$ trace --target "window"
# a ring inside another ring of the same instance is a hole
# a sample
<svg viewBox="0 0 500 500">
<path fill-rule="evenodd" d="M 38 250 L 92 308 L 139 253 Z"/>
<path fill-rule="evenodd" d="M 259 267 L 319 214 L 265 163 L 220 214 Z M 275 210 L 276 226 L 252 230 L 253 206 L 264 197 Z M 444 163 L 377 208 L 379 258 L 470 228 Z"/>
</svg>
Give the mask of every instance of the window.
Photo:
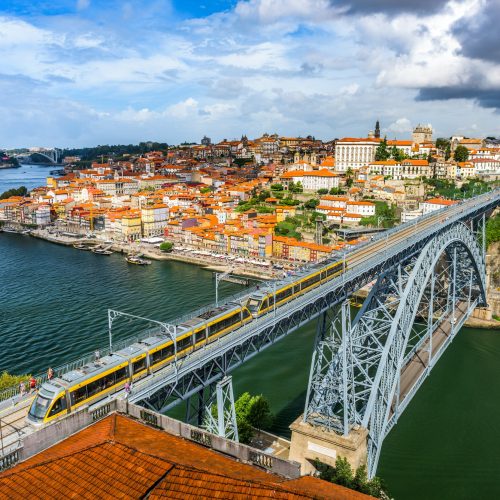
<svg viewBox="0 0 500 500">
<path fill-rule="evenodd" d="M 116 384 L 124 380 L 129 377 L 128 368 L 128 366 L 126 366 L 120 369 L 115 372 L 115 384 Z"/>
<path fill-rule="evenodd" d="M 114 372 L 112 373 L 107 375 L 101 379 L 102 381 L 102 389 L 104 390 L 108 388 L 113 386 L 115 383 L 115 374 Z"/>
<path fill-rule="evenodd" d="M 135 374 L 145 369 L 147 364 L 146 361 L 147 361 L 146 357 L 145 357 L 141 359 L 137 361 L 136 361 L 132 364 L 133 370 L 133 374 Z"/>
<path fill-rule="evenodd" d="M 320 274 L 318 273 L 317 275 L 307 279 L 301 284 L 301 290 L 304 290 L 317 283 L 320 281 Z"/>
<path fill-rule="evenodd" d="M 234 314 L 226 318 L 221 320 L 210 326 L 209 331 L 209 336 L 214 335 L 240 322 L 241 320 L 239 311 Z"/>
<path fill-rule="evenodd" d="M 342 265 L 341 263 L 337 263 L 337 264 L 331 267 L 327 272 L 327 276 L 329 277 L 340 271 L 342 267 Z"/>
<path fill-rule="evenodd" d="M 289 297 L 293 294 L 293 287 L 290 287 L 277 293 L 276 297 L 276 301 L 277 303 Z"/>
<path fill-rule="evenodd" d="M 87 396 L 88 398 L 92 397 L 96 395 L 100 392 L 102 391 L 102 378 L 97 380 L 96 380 L 88 384 L 87 385 Z"/>
<path fill-rule="evenodd" d="M 48 416 L 51 417 L 56 415 L 60 413 L 64 410 L 65 410 L 67 406 L 66 401 L 65 395 L 64 394 L 58 398 L 54 404 Z"/>
<path fill-rule="evenodd" d="M 72 406 L 77 404 L 87 399 L 87 386 L 84 386 L 71 392 L 71 404 Z"/>
<path fill-rule="evenodd" d="M 179 352 L 184 350 L 189 347 L 192 343 L 192 336 L 188 336 L 177 342 L 177 351 Z"/>
<path fill-rule="evenodd" d="M 35 399 L 29 411 L 30 416 L 38 420 L 40 420 L 44 418 L 50 403 L 52 399 L 38 395 Z"/>
<path fill-rule="evenodd" d="M 195 342 L 197 343 L 205 339 L 205 329 L 203 329 L 195 334 Z"/>
<path fill-rule="evenodd" d="M 174 353 L 174 346 L 173 344 L 169 344 L 169 345 L 153 353 L 152 358 L 152 364 L 155 364 L 173 355 Z"/>
</svg>

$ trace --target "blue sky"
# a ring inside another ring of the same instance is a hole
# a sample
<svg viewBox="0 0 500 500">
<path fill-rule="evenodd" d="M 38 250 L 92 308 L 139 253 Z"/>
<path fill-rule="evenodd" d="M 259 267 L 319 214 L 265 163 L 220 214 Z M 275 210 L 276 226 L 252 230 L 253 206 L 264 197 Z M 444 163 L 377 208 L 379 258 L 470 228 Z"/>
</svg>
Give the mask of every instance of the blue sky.
<svg viewBox="0 0 500 500">
<path fill-rule="evenodd" d="M 500 56 L 496 23 L 500 20 L 498 0 L 376 0 L 216 0 L 212 1 L 176 0 L 54 0 L 50 1 L 0 0 L 0 147 L 41 146 L 84 146 L 157 140 L 175 144 L 185 140 L 198 141 L 205 133 L 215 140 L 269 132 L 290 135 L 313 135 L 328 140 L 338 136 L 365 136 L 379 118 L 387 136 L 406 138 L 417 123 L 432 123 L 438 135 L 500 135 Z"/>
</svg>

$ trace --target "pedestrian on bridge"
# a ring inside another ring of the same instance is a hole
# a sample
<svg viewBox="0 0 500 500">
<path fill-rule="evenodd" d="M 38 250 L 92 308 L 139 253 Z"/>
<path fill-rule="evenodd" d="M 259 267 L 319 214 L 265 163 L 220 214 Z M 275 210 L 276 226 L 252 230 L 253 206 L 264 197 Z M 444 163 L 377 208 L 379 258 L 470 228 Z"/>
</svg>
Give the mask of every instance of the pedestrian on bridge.
<svg viewBox="0 0 500 500">
<path fill-rule="evenodd" d="M 131 385 L 128 380 L 125 384 L 124 388 L 125 390 L 125 398 L 128 398 L 131 392 Z"/>
<path fill-rule="evenodd" d="M 22 399 L 26 393 L 26 385 L 24 381 L 21 381 L 19 385 L 19 389 L 20 399 Z"/>
<path fill-rule="evenodd" d="M 52 380 L 52 379 L 54 376 L 54 371 L 50 366 L 47 373 L 47 377 L 48 381 Z"/>
<path fill-rule="evenodd" d="M 30 393 L 36 391 L 37 382 L 34 376 L 31 376 L 29 380 Z"/>
</svg>

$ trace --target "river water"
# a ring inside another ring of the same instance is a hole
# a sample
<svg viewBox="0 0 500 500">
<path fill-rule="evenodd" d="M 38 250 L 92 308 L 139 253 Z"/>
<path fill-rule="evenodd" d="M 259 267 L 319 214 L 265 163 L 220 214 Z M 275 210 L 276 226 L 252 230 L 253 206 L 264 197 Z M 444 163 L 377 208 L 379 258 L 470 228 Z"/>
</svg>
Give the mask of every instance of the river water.
<svg viewBox="0 0 500 500">
<path fill-rule="evenodd" d="M 214 285 L 210 273 L 198 267 L 174 262 L 154 262 L 148 267 L 129 266 L 119 254 L 106 257 L 52 244 L 26 236 L 0 233 L 0 332 L 1 344 L 0 369 L 15 373 L 40 372 L 94 350 L 98 345 L 107 345 L 107 309 L 111 308 L 160 320 L 169 320 L 214 300 Z M 500 498 L 500 432 L 499 428 L 500 416 L 500 331 L 463 329 L 438 363 L 384 443 L 378 473 L 386 482 L 395 499 L 447 499 Z M 314 325 L 308 325 L 260 354 L 233 372 L 235 396 L 245 391 L 267 396 L 276 415 L 274 432 L 287 436 L 289 424 L 302 412 L 314 337 Z M 221 296 L 227 296 L 239 290 L 239 286 L 222 282 L 220 286 Z M 134 324 L 121 329 L 121 335 L 133 334 Z"/>
<path fill-rule="evenodd" d="M 60 166 L 43 166 L 31 164 L 25 164 L 18 168 L 4 169 L 0 169 L 0 194 L 8 190 L 19 187 L 24 185 L 29 190 L 34 189 L 32 188 L 46 185 L 46 178 L 51 170 L 63 168 Z"/>
</svg>

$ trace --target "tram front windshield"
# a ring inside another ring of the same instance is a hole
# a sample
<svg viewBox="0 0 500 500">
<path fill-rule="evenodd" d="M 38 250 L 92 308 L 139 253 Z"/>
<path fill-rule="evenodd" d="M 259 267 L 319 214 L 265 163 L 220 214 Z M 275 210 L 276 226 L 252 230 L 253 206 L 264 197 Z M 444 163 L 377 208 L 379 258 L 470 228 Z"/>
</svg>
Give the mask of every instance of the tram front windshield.
<svg viewBox="0 0 500 500">
<path fill-rule="evenodd" d="M 52 399 L 47 397 L 45 397 L 39 394 L 35 399 L 30 409 L 29 414 L 32 418 L 40 420 L 46 416 L 48 409 Z"/>
<path fill-rule="evenodd" d="M 261 302 L 261 299 L 256 299 L 251 297 L 247 304 L 247 308 L 252 312 L 256 312 Z"/>
</svg>

